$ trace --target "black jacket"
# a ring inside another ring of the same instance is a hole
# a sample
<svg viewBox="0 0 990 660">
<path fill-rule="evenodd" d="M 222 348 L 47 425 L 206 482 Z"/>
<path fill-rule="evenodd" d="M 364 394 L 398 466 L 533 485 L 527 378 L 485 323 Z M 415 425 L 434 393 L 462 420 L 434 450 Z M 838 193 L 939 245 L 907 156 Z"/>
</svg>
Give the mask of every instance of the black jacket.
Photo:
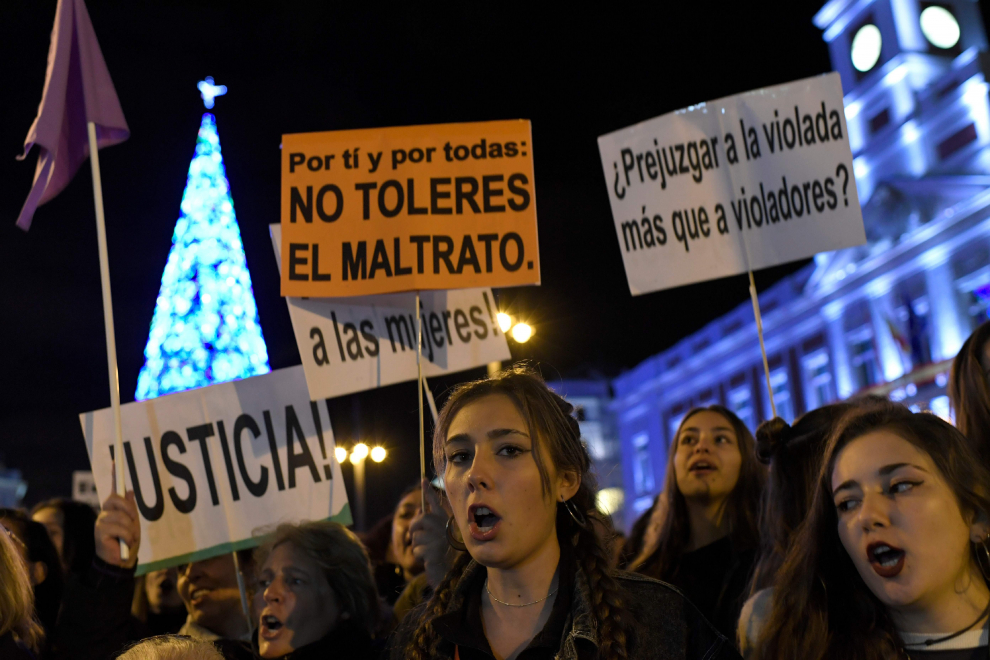
<svg viewBox="0 0 990 660">
<path fill-rule="evenodd" d="M 91 568 L 82 576 L 70 575 L 66 582 L 62 608 L 50 644 L 48 658 L 52 660 L 112 660 L 123 650 L 135 642 L 155 634 L 148 626 L 131 615 L 131 606 L 134 590 L 134 569 L 125 569 L 106 563 L 95 557 Z M 250 660 L 255 657 L 248 644 L 232 640 L 221 640 L 214 642 L 226 660 Z"/>
<path fill-rule="evenodd" d="M 637 620 L 628 648 L 630 660 L 730 660 L 739 658 L 732 644 L 713 627 L 677 589 L 668 584 L 639 575 L 615 570 L 613 576 L 625 592 L 627 606 Z M 596 623 L 592 614 L 591 593 L 587 578 L 579 566 L 576 573 L 570 611 L 560 643 L 559 660 L 580 660 L 597 658 L 599 639 Z M 445 613 L 455 613 L 465 608 L 472 589 L 477 589 L 483 582 L 484 567 L 472 561 L 457 583 Z M 417 629 L 419 621 L 428 603 L 424 603 L 409 614 L 391 640 L 390 653 L 391 660 L 402 660 L 406 646 Z M 454 643 L 442 638 L 435 659 L 450 659 L 454 658 Z"/>
<path fill-rule="evenodd" d="M 372 659 L 378 657 L 379 651 L 375 649 L 372 639 L 367 633 L 348 621 L 342 621 L 331 632 L 321 639 L 298 649 L 284 656 L 280 656 L 278 660 L 328 660 L 332 658 L 363 659 Z"/>
</svg>

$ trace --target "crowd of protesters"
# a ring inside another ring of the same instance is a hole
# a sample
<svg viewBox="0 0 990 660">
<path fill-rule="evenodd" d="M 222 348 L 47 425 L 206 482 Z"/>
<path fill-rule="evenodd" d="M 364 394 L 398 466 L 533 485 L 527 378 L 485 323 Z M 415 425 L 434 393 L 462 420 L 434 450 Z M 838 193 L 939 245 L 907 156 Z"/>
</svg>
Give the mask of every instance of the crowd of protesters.
<svg viewBox="0 0 990 660">
<path fill-rule="evenodd" d="M 777 417 L 752 432 L 731 410 L 715 405 L 688 411 L 671 442 L 665 486 L 625 540 L 595 505 L 596 483 L 572 407 L 528 367 L 516 367 L 454 389 L 441 410 L 434 434 L 433 460 L 444 490 L 428 482 L 407 488 L 391 514 L 360 536 L 330 521 L 283 524 L 263 537 L 260 547 L 134 576 L 141 531 L 133 493 L 109 496 L 98 515 L 85 505 L 61 500 L 44 501 L 31 511 L 0 509 L 0 658 L 97 659 L 415 658 L 496 659 L 752 658 L 778 660 L 798 658 L 971 660 L 990 657 L 990 327 L 989 322 L 973 333 L 954 361 L 949 388 L 956 425 L 874 396 L 813 409 L 791 424 Z M 121 541 L 132 551 L 122 560 Z"/>
</svg>

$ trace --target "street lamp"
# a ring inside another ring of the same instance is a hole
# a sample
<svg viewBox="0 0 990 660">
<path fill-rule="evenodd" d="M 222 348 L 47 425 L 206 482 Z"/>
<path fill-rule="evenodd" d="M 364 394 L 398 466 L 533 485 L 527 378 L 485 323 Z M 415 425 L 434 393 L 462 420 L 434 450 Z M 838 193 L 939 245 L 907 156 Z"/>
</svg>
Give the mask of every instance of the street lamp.
<svg viewBox="0 0 990 660">
<path fill-rule="evenodd" d="M 349 460 L 354 469 L 355 499 L 355 510 L 358 528 L 363 530 L 365 521 L 365 461 L 369 456 L 375 463 L 381 463 L 386 458 L 387 452 L 384 447 L 378 446 L 369 449 L 367 444 L 360 442 L 355 444 L 349 453 L 344 447 L 335 447 L 335 455 L 339 463 Z"/>
<path fill-rule="evenodd" d="M 507 313 L 503 312 L 498 312 L 496 318 L 499 328 L 508 336 L 518 343 L 524 343 L 530 340 L 534 333 L 533 327 L 525 322 L 519 321 Z"/>
<path fill-rule="evenodd" d="M 511 335 L 514 340 L 519 343 L 525 343 L 533 336 L 533 330 L 531 326 L 525 323 L 518 323 L 511 328 Z"/>
</svg>

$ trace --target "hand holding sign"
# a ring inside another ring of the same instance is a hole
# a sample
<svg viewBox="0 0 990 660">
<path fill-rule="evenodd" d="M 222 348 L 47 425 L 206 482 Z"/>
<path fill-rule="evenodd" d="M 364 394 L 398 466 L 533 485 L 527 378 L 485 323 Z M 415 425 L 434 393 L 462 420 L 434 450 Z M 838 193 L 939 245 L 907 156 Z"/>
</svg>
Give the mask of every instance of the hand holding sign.
<svg viewBox="0 0 990 660">
<path fill-rule="evenodd" d="M 450 515 L 443 507 L 437 494 L 428 481 L 424 479 L 423 486 L 428 511 L 419 513 L 414 519 L 411 526 L 413 550 L 414 556 L 423 562 L 428 584 L 435 589 L 442 580 L 452 562 L 450 555 L 453 552 L 446 539 L 446 525 Z"/>
<path fill-rule="evenodd" d="M 140 521 L 133 491 L 127 491 L 125 496 L 118 495 L 115 489 L 104 502 L 94 527 L 96 554 L 101 560 L 109 564 L 126 568 L 133 568 L 137 563 L 141 537 Z M 126 560 L 121 557 L 121 542 L 125 543 L 129 551 Z"/>
</svg>

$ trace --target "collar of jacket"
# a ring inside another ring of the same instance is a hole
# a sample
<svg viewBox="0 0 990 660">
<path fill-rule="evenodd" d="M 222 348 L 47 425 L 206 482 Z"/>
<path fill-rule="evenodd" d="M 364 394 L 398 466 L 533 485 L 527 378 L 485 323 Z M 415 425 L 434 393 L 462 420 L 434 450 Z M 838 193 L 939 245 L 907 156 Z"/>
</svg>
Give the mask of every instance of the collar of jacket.
<svg viewBox="0 0 990 660">
<path fill-rule="evenodd" d="M 586 575 L 579 562 L 575 562 L 575 580 L 570 615 L 565 625 L 558 658 L 562 660 L 578 657 L 575 642 L 579 639 L 585 640 L 598 648 L 599 638 L 597 626 L 592 609 L 591 589 Z M 481 580 L 488 569 L 472 560 L 465 569 L 455 587 L 445 613 L 456 612 L 464 608 L 472 586 L 476 580 Z"/>
</svg>

